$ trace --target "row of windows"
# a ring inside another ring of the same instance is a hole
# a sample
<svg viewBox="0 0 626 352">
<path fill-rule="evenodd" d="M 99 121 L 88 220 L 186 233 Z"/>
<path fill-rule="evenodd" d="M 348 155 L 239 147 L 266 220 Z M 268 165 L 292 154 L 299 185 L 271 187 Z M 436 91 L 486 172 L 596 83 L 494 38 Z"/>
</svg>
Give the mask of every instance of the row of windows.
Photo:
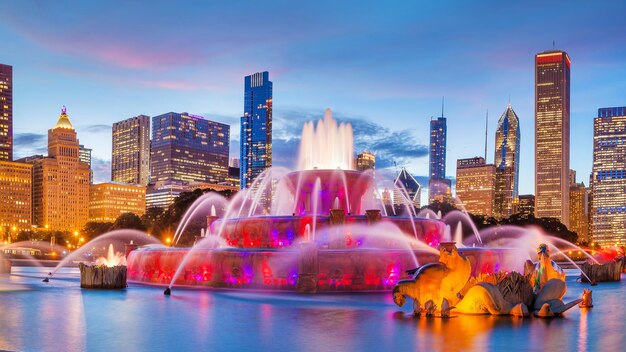
<svg viewBox="0 0 626 352">
<path fill-rule="evenodd" d="M 596 180 L 601 181 L 599 180 L 612 179 L 621 179 L 626 178 L 626 170 L 603 170 L 605 171 L 600 171 L 597 173 Z"/>
</svg>

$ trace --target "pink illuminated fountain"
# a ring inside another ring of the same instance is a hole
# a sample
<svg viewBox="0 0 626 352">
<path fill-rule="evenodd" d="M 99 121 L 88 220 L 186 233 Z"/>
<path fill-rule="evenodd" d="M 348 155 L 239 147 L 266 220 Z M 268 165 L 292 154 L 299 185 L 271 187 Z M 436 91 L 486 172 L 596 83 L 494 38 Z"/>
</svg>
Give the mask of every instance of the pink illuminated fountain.
<svg viewBox="0 0 626 352">
<path fill-rule="evenodd" d="M 129 281 L 167 286 L 166 295 L 174 285 L 240 289 L 282 290 L 303 292 L 356 291 L 390 290 L 399 280 L 409 278 L 407 271 L 427 262 L 437 261 L 439 256 L 437 248 L 443 239 L 445 225 L 441 220 L 414 217 L 411 210 L 404 216 L 384 217 L 376 179 L 371 172 L 353 171 L 353 142 L 352 127 L 348 124 L 337 124 L 328 109 L 323 120 L 306 123 L 303 129 L 297 171 L 276 168 L 268 169 L 257 178 L 249 188 L 240 192 L 230 202 L 217 195 L 206 195 L 195 202 L 184 217 L 174 237 L 174 243 L 178 242 L 191 218 L 201 216 L 207 217 L 207 229 L 192 248 L 140 248 L 131 252 L 127 258 Z M 468 248 L 460 250 L 478 267 L 505 270 L 507 265 L 500 250 L 481 251 Z"/>
</svg>

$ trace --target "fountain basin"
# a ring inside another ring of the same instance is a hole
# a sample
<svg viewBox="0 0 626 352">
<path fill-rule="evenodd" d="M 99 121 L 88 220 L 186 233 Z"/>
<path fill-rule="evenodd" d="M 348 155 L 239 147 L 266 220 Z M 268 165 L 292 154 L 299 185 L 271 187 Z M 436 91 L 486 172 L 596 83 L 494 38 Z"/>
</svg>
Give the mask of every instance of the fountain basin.
<svg viewBox="0 0 626 352">
<path fill-rule="evenodd" d="M 110 289 L 121 289 L 127 287 L 127 267 L 122 265 L 109 267 L 102 265 L 88 265 L 83 263 L 79 263 L 81 288 Z"/>
<path fill-rule="evenodd" d="M 229 246 L 240 248 L 281 248 L 288 247 L 304 237 L 306 225 L 313 229 L 313 221 L 318 232 L 322 232 L 331 226 L 330 216 L 309 216 L 258 216 L 246 218 L 218 219 L 210 224 L 211 233 L 219 233 L 221 228 L 221 236 Z M 407 217 L 383 217 L 378 221 L 380 224 L 393 223 L 405 234 L 411 234 L 419 240 L 433 247 L 437 247 L 441 240 L 441 235 L 444 231 L 446 225 L 441 221 L 430 219 L 414 219 Z M 352 215 L 344 217 L 344 224 L 347 232 L 350 232 L 350 226 L 367 225 L 369 221 L 367 215 Z M 356 241 L 346 239 L 346 246 L 356 245 Z"/>
<path fill-rule="evenodd" d="M 11 262 L 9 259 L 5 258 L 1 255 L 0 256 L 0 274 L 6 274 L 11 272 Z"/>
<path fill-rule="evenodd" d="M 275 291 L 301 291 L 298 283 L 304 274 L 313 281 L 314 290 L 308 289 L 303 292 L 338 292 L 389 291 L 398 281 L 410 277 L 405 271 L 416 267 L 415 257 L 421 265 L 439 260 L 438 254 L 419 250 L 412 251 L 399 249 L 323 249 L 314 247 L 313 253 L 302 255 L 305 251 L 294 246 L 296 248 L 276 249 L 194 249 L 174 285 L 213 288 L 270 290 Z M 162 285 L 169 285 L 178 267 L 191 249 L 187 248 L 140 248 L 129 253 L 127 260 L 129 282 Z M 513 271 L 519 260 L 514 260 L 507 249 L 490 249 L 467 248 L 458 250 L 472 262 L 472 275 L 491 273 L 499 271 Z"/>
<path fill-rule="evenodd" d="M 589 282 L 589 278 L 593 282 L 601 282 L 620 281 L 624 263 L 624 257 L 619 257 L 614 260 L 608 261 L 601 264 L 597 264 L 587 261 L 581 265 L 580 269 L 586 275 L 581 275 L 581 282 Z"/>
</svg>

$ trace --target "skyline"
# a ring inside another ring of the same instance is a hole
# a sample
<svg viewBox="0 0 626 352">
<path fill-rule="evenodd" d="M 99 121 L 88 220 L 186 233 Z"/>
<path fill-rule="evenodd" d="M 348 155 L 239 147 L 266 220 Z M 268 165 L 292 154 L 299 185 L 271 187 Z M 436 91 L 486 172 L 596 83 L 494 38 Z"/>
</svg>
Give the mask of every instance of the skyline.
<svg viewBox="0 0 626 352">
<path fill-rule="evenodd" d="M 545 13 L 535 13 L 532 6 L 499 4 L 492 2 L 449 13 L 435 5 L 412 7 L 408 5 L 378 9 L 366 6 L 354 13 L 352 22 L 339 21 L 350 8 L 321 13 L 310 5 L 300 10 L 283 6 L 254 9 L 255 5 L 244 6 L 251 12 L 269 15 L 268 27 L 249 34 L 230 24 L 239 14 L 241 5 L 211 10 L 213 15 L 203 16 L 204 11 L 165 8 L 164 3 L 145 10 L 128 3 L 112 9 L 97 5 L 72 5 L 70 12 L 63 4 L 8 4 L 0 17 L 5 25 L 0 26 L 0 37 L 8 46 L 0 57 L 0 63 L 13 65 L 15 158 L 46 151 L 46 131 L 54 125 L 60 105 L 66 105 L 83 145 L 93 149 L 95 182 L 110 180 L 111 124 L 141 114 L 154 116 L 171 111 L 194 113 L 231 126 L 231 156 L 238 156 L 238 121 L 242 113 L 242 77 L 260 71 L 269 70 L 274 82 L 274 163 L 279 166 L 289 166 L 288 151 L 293 148 L 305 120 L 322 118 L 325 107 L 330 107 L 337 119 L 353 123 L 357 153 L 366 147 L 377 154 L 377 168 L 404 166 L 425 186 L 424 178 L 428 173 L 428 120 L 441 114 L 441 96 L 445 96 L 445 115 L 448 121 L 447 177 L 454 178 L 456 160 L 484 154 L 484 118 L 487 108 L 493 117 L 505 112 L 509 96 L 521 123 L 520 194 L 534 194 L 534 135 L 534 54 L 553 47 L 567 51 L 572 59 L 571 110 L 571 166 L 587 186 L 591 170 L 593 121 L 599 107 L 624 106 L 625 84 L 620 78 L 626 74 L 625 30 L 616 22 L 596 20 L 608 13 L 619 13 L 625 4 L 559 7 L 560 19 L 548 15 L 559 6 L 547 3 Z M 191 19 L 185 28 L 154 27 L 154 18 L 169 13 Z M 493 163 L 496 122 L 490 118 L 487 162 Z M 261 46 L 254 41 L 270 35 L 265 48 L 252 57 L 245 53 Z M 141 11 L 146 28 L 136 28 L 130 19 Z M 481 127 L 473 137 L 465 134 L 478 121 Z M 447 27 L 441 27 L 435 18 L 448 18 Z M 467 25 L 475 25 L 472 31 L 459 33 Z M 162 42 L 158 43 L 151 39 L 155 30 Z M 28 142 L 39 146 L 33 150 L 26 148 Z M 521 21 L 532 14 L 534 22 Z M 484 6 L 493 10 L 485 15 Z"/>
</svg>

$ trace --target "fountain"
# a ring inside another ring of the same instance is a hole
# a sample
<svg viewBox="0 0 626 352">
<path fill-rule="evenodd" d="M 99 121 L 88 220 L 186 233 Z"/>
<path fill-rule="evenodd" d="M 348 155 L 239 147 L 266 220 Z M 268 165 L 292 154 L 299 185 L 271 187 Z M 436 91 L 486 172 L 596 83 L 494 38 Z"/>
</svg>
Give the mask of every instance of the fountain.
<svg viewBox="0 0 626 352">
<path fill-rule="evenodd" d="M 441 215 L 425 209 L 418 213 L 412 208 L 407 209 L 404 216 L 386 216 L 384 205 L 377 198 L 381 176 L 353 170 L 352 128 L 346 124 L 338 124 L 327 109 L 324 119 L 304 126 L 302 135 L 297 171 L 281 168 L 266 169 L 249 187 L 228 200 L 217 196 L 205 195 L 192 204 L 178 225 L 174 245 L 184 234 L 188 224 L 200 215 L 206 219 L 207 228 L 192 248 L 137 248 L 128 255 L 128 279 L 132 282 L 167 286 L 166 295 L 175 286 L 308 292 L 389 291 L 401 280 L 410 278 L 416 267 L 438 261 L 440 254 L 437 248 L 443 243 L 454 239 L 462 240 L 462 222 L 472 229 L 477 248 L 460 242 L 458 251 L 469 263 L 469 275 L 476 277 L 523 269 L 525 257 L 518 255 L 518 249 L 483 247 L 484 239 L 465 212 L 452 212 L 441 220 Z M 400 199 L 400 204 L 411 204 L 409 199 Z M 406 192 L 398 190 L 397 194 L 406 198 Z M 448 297 L 448 302 L 452 308 L 454 297 Z"/>
<path fill-rule="evenodd" d="M 139 248 L 128 255 L 129 281 L 171 286 L 180 285 L 250 289 L 285 290 L 305 292 L 389 290 L 400 279 L 408 277 L 405 271 L 413 268 L 420 263 L 435 261 L 438 253 L 435 249 L 442 240 L 445 225 L 440 220 L 419 218 L 412 215 L 388 217 L 383 215 L 384 207 L 376 197 L 377 185 L 372 173 L 353 170 L 353 139 L 351 125 L 336 123 L 328 109 L 323 120 L 305 124 L 302 135 L 297 172 L 281 168 L 269 168 L 255 180 L 251 187 L 238 193 L 229 202 L 206 195 L 194 203 L 184 216 L 176 231 L 174 244 L 183 236 L 186 226 L 194 217 L 203 216 L 207 219 L 206 237 L 198 237 L 192 248 Z"/>
<path fill-rule="evenodd" d="M 81 288 L 116 289 L 126 288 L 127 274 L 126 259 L 124 254 L 119 252 L 115 252 L 112 244 L 109 244 L 107 257 L 99 257 L 94 264 L 79 263 Z"/>
</svg>

